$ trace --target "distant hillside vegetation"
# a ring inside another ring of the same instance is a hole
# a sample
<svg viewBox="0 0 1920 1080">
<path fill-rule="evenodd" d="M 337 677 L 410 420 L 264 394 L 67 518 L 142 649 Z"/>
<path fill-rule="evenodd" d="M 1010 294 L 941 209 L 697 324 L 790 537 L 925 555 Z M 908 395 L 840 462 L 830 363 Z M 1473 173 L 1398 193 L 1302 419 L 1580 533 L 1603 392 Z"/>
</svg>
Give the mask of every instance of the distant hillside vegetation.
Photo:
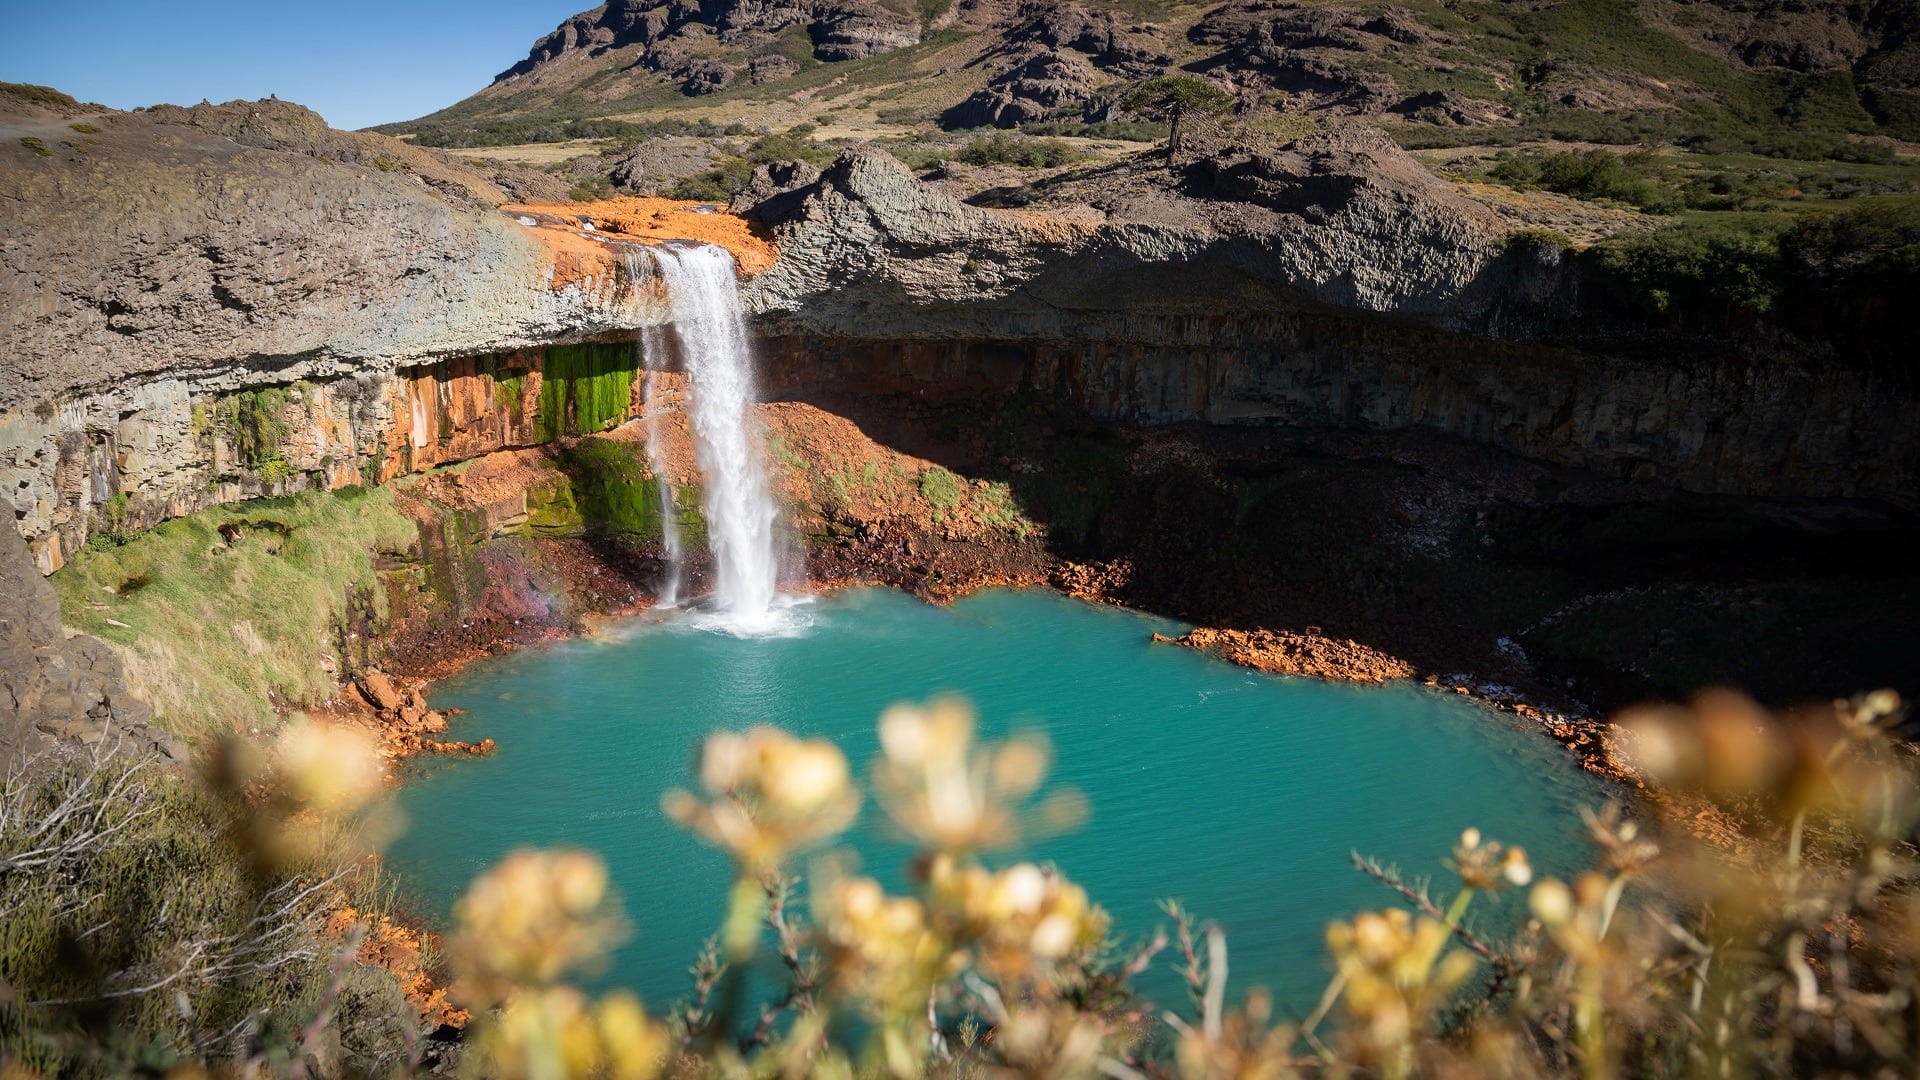
<svg viewBox="0 0 1920 1080">
<path fill-rule="evenodd" d="M 1552 139 L 1619 143 L 1672 142 L 1695 148 L 1806 158 L 1852 153 L 1863 138 L 1920 139 L 1920 4 L 1912 0 L 1371 0 L 1231 0 L 1227 3 L 890 0 L 614 0 L 567 20 L 483 91 L 436 114 L 378 129 L 429 145 L 473 147 L 640 134 L 666 116 L 767 130 L 804 122 L 874 130 L 1043 127 L 1054 134 L 1113 121 L 1122 88 L 1172 71 L 1205 77 L 1233 95 L 1242 118 L 1269 113 L 1370 118 L 1415 147 Z"/>
</svg>

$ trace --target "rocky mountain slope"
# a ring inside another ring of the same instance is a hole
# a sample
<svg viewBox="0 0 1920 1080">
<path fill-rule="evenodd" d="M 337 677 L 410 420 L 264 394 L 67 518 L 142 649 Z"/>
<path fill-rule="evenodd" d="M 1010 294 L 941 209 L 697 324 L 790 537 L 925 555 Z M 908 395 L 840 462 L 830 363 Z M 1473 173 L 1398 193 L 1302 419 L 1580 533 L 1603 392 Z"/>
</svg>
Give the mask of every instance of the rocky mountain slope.
<svg viewBox="0 0 1920 1080">
<path fill-rule="evenodd" d="M 614 0 L 569 19 L 477 95 L 431 116 L 382 128 L 444 145 L 484 145 L 562 138 L 593 118 L 643 121 L 700 107 L 716 120 L 745 119 L 755 126 L 812 121 L 1012 127 L 1039 121 L 1094 122 L 1113 118 L 1119 88 L 1166 72 L 1202 75 L 1232 93 L 1243 115 L 1287 113 L 1373 117 L 1419 130 L 1531 128 L 1575 134 L 1767 138 L 1875 134 L 1920 137 L 1920 8 L 1908 1 L 1788 3 L 1783 0 L 1529 0 L 1520 4 L 1493 0 L 1236 0 L 1183 3 L 1176 0 L 966 0 L 915 4 L 907 0 Z"/>
</svg>

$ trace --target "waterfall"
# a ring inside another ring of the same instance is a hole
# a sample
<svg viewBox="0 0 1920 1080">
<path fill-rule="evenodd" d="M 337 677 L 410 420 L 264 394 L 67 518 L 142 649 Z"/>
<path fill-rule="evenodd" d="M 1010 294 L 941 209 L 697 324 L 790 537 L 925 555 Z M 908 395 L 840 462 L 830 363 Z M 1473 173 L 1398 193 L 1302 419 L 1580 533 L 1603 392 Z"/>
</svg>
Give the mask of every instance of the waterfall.
<svg viewBox="0 0 1920 1080">
<path fill-rule="evenodd" d="M 667 468 L 661 424 L 659 399 L 657 395 L 659 372 L 650 368 L 645 374 L 644 391 L 644 407 L 646 414 L 646 450 L 649 466 L 658 486 L 663 549 L 668 565 L 666 578 L 658 594 L 658 605 L 669 608 L 678 606 L 684 575 L 684 555 L 671 475 Z M 643 355 L 650 358 L 659 354 L 654 347 L 657 330 L 643 331 Z"/>
<path fill-rule="evenodd" d="M 751 345 L 740 306 L 734 260 L 726 248 L 675 244 L 653 250 L 657 267 L 666 284 L 674 331 L 691 383 L 691 419 L 697 454 L 704 475 L 703 508 L 715 566 L 715 584 L 711 604 L 731 630 L 754 632 L 777 627 L 774 610 L 780 555 L 774 527 L 778 512 L 761 461 L 764 446 L 750 410 L 755 398 Z"/>
<path fill-rule="evenodd" d="M 667 562 L 667 575 L 656 593 L 659 606 L 669 608 L 679 606 L 684 579 L 684 552 L 671 475 L 668 469 L 661 414 L 662 406 L 659 393 L 659 377 L 670 351 L 661 326 L 645 321 L 639 335 L 642 361 L 645 365 L 643 407 L 646 418 L 646 452 L 649 468 L 658 487 L 663 553 Z M 653 260 L 647 248 L 623 245 L 621 249 L 634 300 L 638 304 L 645 288 L 653 279 Z"/>
</svg>

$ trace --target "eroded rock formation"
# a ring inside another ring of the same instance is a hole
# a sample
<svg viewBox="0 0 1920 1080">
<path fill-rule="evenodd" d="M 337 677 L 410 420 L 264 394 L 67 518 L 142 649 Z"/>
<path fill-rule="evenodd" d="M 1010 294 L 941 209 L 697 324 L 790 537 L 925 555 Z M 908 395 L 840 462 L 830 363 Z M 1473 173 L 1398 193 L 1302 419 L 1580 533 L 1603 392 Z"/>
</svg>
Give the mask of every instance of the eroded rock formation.
<svg viewBox="0 0 1920 1080">
<path fill-rule="evenodd" d="M 237 386 L 249 369 L 276 368 L 284 381 L 393 368 L 409 362 L 535 345 L 636 323 L 610 276 L 584 277 L 554 289 L 552 251 L 517 223 L 493 213 L 506 194 L 479 173 L 385 137 L 334 132 L 299 106 L 271 101 L 88 116 L 81 133 L 67 116 L 18 107 L 0 117 L 0 181 L 23 209 L 0 222 L 0 324 L 9 343 L 8 363 L 0 368 L 0 412 L 154 375 L 217 374 Z M 40 156 L 19 141 L 36 137 L 54 152 Z"/>
<path fill-rule="evenodd" d="M 776 55 L 777 35 L 792 26 L 806 29 L 815 58 L 830 62 L 858 59 L 917 44 L 922 36 L 919 18 L 874 0 L 728 0 L 718 3 L 656 3 L 651 0 L 612 0 L 606 5 L 574 16 L 534 44 L 527 58 L 498 75 L 494 84 L 510 93 L 527 85 L 577 77 L 577 67 L 618 49 L 635 53 L 635 64 L 679 82 L 684 93 L 696 95 L 722 89 L 763 55 Z M 725 49 L 725 58 L 713 55 L 715 42 Z"/>
<path fill-rule="evenodd" d="M 1302 140 L 1275 155 L 1225 154 L 1201 159 L 1172 179 L 1110 173 L 1028 211 L 994 211 L 958 202 L 928 188 L 883 154 L 851 152 L 820 176 L 767 174 L 735 207 L 773 229 L 782 259 L 747 291 L 777 333 L 776 386 L 907 393 L 958 402 L 1037 392 L 1099 416 L 1145 423 L 1312 423 L 1440 430 L 1530 457 L 1704 492 L 1877 497 L 1911 505 L 1920 486 L 1920 434 L 1902 393 L 1881 381 L 1787 349 L 1756 355 L 1675 342 L 1699 355 L 1682 365 L 1613 337 L 1605 311 L 1581 317 L 1571 273 L 1533 253 L 1509 247 L 1494 215 L 1451 195 L 1377 133 L 1338 132 Z M 1084 198 L 1098 213 L 1067 207 L 1068 198 Z M 1581 338 L 1559 333 L 1568 322 L 1581 325 Z"/>
<path fill-rule="evenodd" d="M 12 767 L 18 760 L 59 744 L 77 745 L 99 752 L 155 753 L 184 762 L 184 753 L 172 739 L 151 725 L 152 711 L 126 691 L 120 659 L 105 642 L 83 635 L 68 637 L 63 630 L 58 599 L 31 559 L 21 538 L 10 529 L 0 529 L 0 769 Z"/>
</svg>

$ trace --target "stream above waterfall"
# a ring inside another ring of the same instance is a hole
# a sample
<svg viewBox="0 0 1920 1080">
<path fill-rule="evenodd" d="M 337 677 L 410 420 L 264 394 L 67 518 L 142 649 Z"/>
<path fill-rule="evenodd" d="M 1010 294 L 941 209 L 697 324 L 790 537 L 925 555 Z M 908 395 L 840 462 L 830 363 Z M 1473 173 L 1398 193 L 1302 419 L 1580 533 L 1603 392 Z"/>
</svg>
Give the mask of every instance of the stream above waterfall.
<svg viewBox="0 0 1920 1080">
<path fill-rule="evenodd" d="M 1047 591 L 992 590 L 940 609 L 888 590 L 859 588 L 806 603 L 804 625 L 789 636 L 748 638 L 700 630 L 684 613 L 657 613 L 613 623 L 597 636 L 480 661 L 434 688 L 433 705 L 465 709 L 451 736 L 499 741 L 498 754 L 486 759 L 416 759 L 400 798 L 411 824 L 391 858 L 423 914 L 443 921 L 468 880 L 509 850 L 532 845 L 585 847 L 606 857 L 636 931 L 601 982 L 634 988 L 659 1009 L 688 991 L 687 969 L 722 914 L 730 870 L 727 858 L 677 829 L 659 810 L 664 791 L 692 784 L 691 761 L 703 734 L 767 723 L 839 743 L 860 775 L 876 750 L 875 720 L 887 704 L 956 690 L 978 705 L 984 738 L 1039 728 L 1053 741 L 1057 759 L 1050 787 L 1072 786 L 1087 796 L 1092 816 L 1080 830 L 988 857 L 991 864 L 1051 860 L 1113 913 L 1116 932 L 1142 939 L 1162 920 L 1155 903 L 1172 896 L 1228 929 L 1235 990 L 1264 983 L 1287 1009 L 1310 1011 L 1327 977 L 1321 934 L 1327 920 L 1396 904 L 1398 898 L 1351 869 L 1350 852 L 1372 855 L 1452 891 L 1442 862 L 1465 826 L 1528 849 L 1541 873 L 1567 873 L 1584 855 L 1576 809 L 1604 801 L 1605 787 L 1521 721 L 1449 695 L 1404 685 L 1365 688 L 1261 675 L 1182 648 L 1150 645 L 1150 634 L 1179 632 L 1173 621 L 1075 601 Z M 846 839 L 861 856 L 861 869 L 898 891 L 908 849 L 886 833 L 870 804 Z M 1137 984 L 1165 1005 L 1184 1001 L 1164 961 Z M 1512 900 L 1481 914 L 1495 928 L 1520 916 Z"/>
</svg>

